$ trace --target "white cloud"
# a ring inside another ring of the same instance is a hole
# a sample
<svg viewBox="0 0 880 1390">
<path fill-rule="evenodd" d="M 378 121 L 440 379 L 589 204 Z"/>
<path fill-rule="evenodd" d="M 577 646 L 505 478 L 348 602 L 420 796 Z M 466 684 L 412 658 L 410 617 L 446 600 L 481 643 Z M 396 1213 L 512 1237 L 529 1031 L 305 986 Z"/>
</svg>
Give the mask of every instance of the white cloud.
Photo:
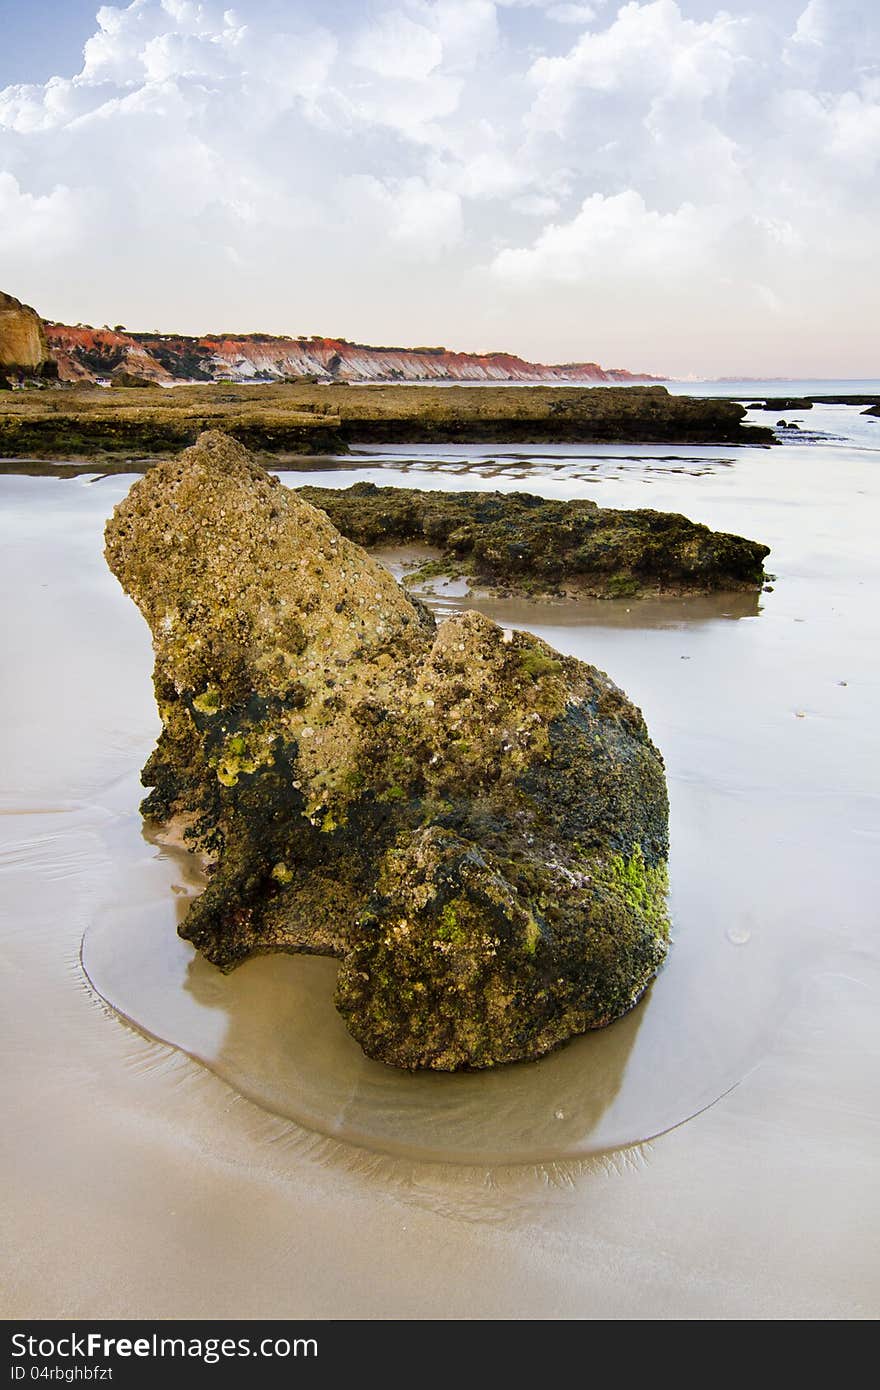
<svg viewBox="0 0 880 1390">
<path fill-rule="evenodd" d="M 385 183 L 369 175 L 357 175 L 348 180 L 345 190 L 348 204 L 356 209 L 354 221 L 360 232 L 367 228 L 389 240 L 393 247 L 430 262 L 459 242 L 462 235 L 462 216 L 460 199 L 453 192 L 431 187 L 420 177 Z"/>
<path fill-rule="evenodd" d="M 578 24 L 583 25 L 588 23 L 596 17 L 596 8 L 590 5 L 575 3 L 550 4 L 547 10 L 548 17 L 556 22 L 566 24 Z"/>
<path fill-rule="evenodd" d="M 530 174 L 518 162 L 496 146 L 491 146 L 464 156 L 460 161 L 449 166 L 444 175 L 438 171 L 437 177 L 442 178 L 446 186 L 467 198 L 477 200 L 507 198 L 515 194 L 530 182 Z"/>
<path fill-rule="evenodd" d="M 646 5 L 633 2 L 623 6 L 607 30 L 585 32 L 569 53 L 559 57 L 541 57 L 535 63 L 527 76 L 537 95 L 529 120 L 533 128 L 565 135 L 583 95 L 629 93 L 639 98 L 698 102 L 724 92 L 734 77 L 738 61 L 743 61 L 743 23 L 722 11 L 713 20 L 702 23 L 686 19 L 675 0 L 656 0 Z"/>
<path fill-rule="evenodd" d="M 508 347 L 542 358 L 609 358 L 632 365 L 720 371 L 762 350 L 798 354 L 811 342 L 831 372 L 862 350 L 878 308 L 874 256 L 880 205 L 880 11 L 873 0 L 809 0 L 762 5 L 753 0 L 633 0 L 621 5 L 535 0 L 241 0 L 136 0 L 100 9 L 79 70 L 35 84 L 27 71 L 0 95 L 0 245 L 4 252 L 3 287 L 65 317 L 200 329 L 219 325 Z M 779 326 L 776 340 L 754 331 L 765 318 Z M 634 335 L 630 352 L 621 337 L 623 317 Z M 779 357 L 765 366 L 783 373 L 793 366 Z"/>
<path fill-rule="evenodd" d="M 514 199 L 511 204 L 513 210 L 527 216 L 536 217 L 548 217 L 559 211 L 559 203 L 557 199 L 550 196 L 538 194 L 528 194 Z"/>
<path fill-rule="evenodd" d="M 859 55 L 867 62 L 877 61 L 880 36 L 880 18 L 874 5 L 864 4 L 862 0 L 809 0 L 799 16 L 792 37 L 792 43 L 813 50 L 831 47 L 843 52 L 847 57 Z"/>
<path fill-rule="evenodd" d="M 441 42 L 443 66 L 452 71 L 473 69 L 482 58 L 494 52 L 499 40 L 496 6 L 491 0 L 417 0 L 413 12 L 419 14 Z"/>
<path fill-rule="evenodd" d="M 793 36 L 793 43 L 820 45 L 827 41 L 830 24 L 830 11 L 827 0 L 810 0 L 805 9 L 799 16 Z"/>
<path fill-rule="evenodd" d="M 382 77 L 401 78 L 415 82 L 423 81 L 438 67 L 443 54 L 443 45 L 439 36 L 423 25 L 415 22 L 400 11 L 391 11 L 381 16 L 375 24 L 362 30 L 355 39 L 351 52 L 352 60 L 360 67 L 366 68 Z"/>
<path fill-rule="evenodd" d="M 551 282 L 591 284 L 599 278 L 629 281 L 660 275 L 675 278 L 692 273 L 695 256 L 714 257 L 724 221 L 723 213 L 713 208 L 699 209 L 688 203 L 667 215 L 647 208 L 641 196 L 631 189 L 606 198 L 597 193 L 585 199 L 575 216 L 569 222 L 548 224 L 529 248 L 506 248 L 493 260 L 492 271 L 501 279 L 518 282 Z"/>
<path fill-rule="evenodd" d="M 863 176 L 868 168 L 876 167 L 880 154 L 880 102 L 866 100 L 856 92 L 847 92 L 842 95 L 829 111 L 827 118 L 830 125 L 829 152 L 833 158 L 843 160 Z"/>
<path fill-rule="evenodd" d="M 85 201 L 80 194 L 63 185 L 57 185 L 49 193 L 38 195 L 22 190 L 16 177 L 10 173 L 0 171 L 0 254 L 11 257 L 20 256 L 28 260 L 78 249 L 85 220 Z"/>
</svg>

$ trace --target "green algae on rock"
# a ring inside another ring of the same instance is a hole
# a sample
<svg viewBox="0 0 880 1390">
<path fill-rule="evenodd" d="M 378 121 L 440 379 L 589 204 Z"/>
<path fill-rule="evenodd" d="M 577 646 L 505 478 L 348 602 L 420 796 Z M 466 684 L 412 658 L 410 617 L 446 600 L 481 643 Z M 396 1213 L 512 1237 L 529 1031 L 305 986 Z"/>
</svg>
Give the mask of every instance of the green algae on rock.
<svg viewBox="0 0 880 1390">
<path fill-rule="evenodd" d="M 506 632 L 479 613 L 460 613 L 441 624 L 319 511 L 265 472 L 233 439 L 210 432 L 176 459 L 156 466 L 134 485 L 107 525 L 107 562 L 150 623 L 156 656 L 155 689 L 163 729 L 144 771 L 146 815 L 176 830 L 212 863 L 208 887 L 191 908 L 180 933 L 223 970 L 253 954 L 276 951 L 324 953 L 341 959 L 336 1003 L 352 1034 L 370 1056 L 404 1068 L 478 1068 L 541 1055 L 570 1036 L 611 1022 L 638 1000 L 664 959 L 669 931 L 666 909 L 667 804 L 663 765 L 639 712 L 603 672 L 554 651 L 532 634 Z"/>
<path fill-rule="evenodd" d="M 645 509 L 618 510 L 599 507 L 592 499 L 550 500 L 525 493 L 448 492 L 382 487 L 365 481 L 343 490 L 306 486 L 299 492 L 309 503 L 324 510 L 341 533 L 365 547 L 422 540 L 444 552 L 438 568 L 448 575 L 462 575 L 475 585 L 539 592 L 575 591 L 600 597 L 619 597 L 648 592 L 695 592 L 760 588 L 764 581 L 763 559 L 770 553 L 767 546 L 739 536 L 717 532 L 677 514 Z M 428 577 L 424 569 L 413 577 Z"/>
</svg>

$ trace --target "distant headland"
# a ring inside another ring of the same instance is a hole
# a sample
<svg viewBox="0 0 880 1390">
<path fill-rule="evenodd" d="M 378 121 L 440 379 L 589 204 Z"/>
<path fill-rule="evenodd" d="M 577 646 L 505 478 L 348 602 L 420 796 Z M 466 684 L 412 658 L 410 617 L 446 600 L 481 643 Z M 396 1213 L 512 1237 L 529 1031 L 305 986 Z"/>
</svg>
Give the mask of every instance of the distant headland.
<svg viewBox="0 0 880 1390">
<path fill-rule="evenodd" d="M 661 379 L 622 369 L 606 369 L 593 362 L 551 364 L 533 363 L 509 352 L 467 353 L 436 346 L 394 347 L 365 345 L 343 338 L 227 332 L 197 336 L 130 331 L 121 324 L 96 328 L 86 324 L 69 325 L 42 320 L 36 311 L 0 291 L 0 371 L 42 372 L 70 383 L 108 381 L 126 374 L 155 384 L 270 381 L 431 382 L 565 382 L 573 384 L 647 382 Z"/>
</svg>

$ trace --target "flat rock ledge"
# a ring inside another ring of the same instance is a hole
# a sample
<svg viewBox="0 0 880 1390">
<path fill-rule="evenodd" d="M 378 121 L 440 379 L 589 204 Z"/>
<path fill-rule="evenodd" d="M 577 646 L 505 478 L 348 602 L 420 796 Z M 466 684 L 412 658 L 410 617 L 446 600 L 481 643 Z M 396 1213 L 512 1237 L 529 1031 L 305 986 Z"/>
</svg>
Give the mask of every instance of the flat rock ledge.
<svg viewBox="0 0 880 1390">
<path fill-rule="evenodd" d="M 742 444 L 766 447 L 775 441 L 772 428 L 744 424 L 746 410 L 736 401 L 671 396 L 663 387 L 610 387 L 496 386 L 464 387 L 353 385 L 344 389 L 323 385 L 181 385 L 170 391 L 156 385 L 151 389 L 118 383 L 111 392 L 85 383 L 6 394 L 0 414 L 0 449 L 5 457 L 142 459 L 170 455 L 195 442 L 201 431 L 225 430 L 248 448 L 270 457 L 301 454 L 344 454 L 358 444 L 481 443 L 597 442 Z"/>
<path fill-rule="evenodd" d="M 363 482 L 346 489 L 302 487 L 298 495 L 324 510 L 343 535 L 366 547 L 421 541 L 438 548 L 443 556 L 410 577 L 418 580 L 436 574 L 463 577 L 472 585 L 523 594 L 586 595 L 603 598 L 761 589 L 765 579 L 763 561 L 770 552 L 768 546 L 736 535 L 714 531 L 679 514 L 646 509 L 619 510 L 599 507 L 592 499 L 549 500 L 526 493 L 422 491 Z"/>
<path fill-rule="evenodd" d="M 144 813 L 203 854 L 211 866 L 208 887 L 190 908 L 180 934 L 225 971 L 256 954 L 277 951 L 327 954 L 341 959 L 335 1002 L 351 1033 L 369 1056 L 403 1068 L 481 1068 L 542 1055 L 569 1037 L 611 1022 L 636 1003 L 664 959 L 670 934 L 666 907 L 667 801 L 663 764 L 639 712 L 602 671 L 556 652 L 531 634 L 506 632 L 479 613 L 461 613 L 440 624 L 367 553 L 341 535 L 326 515 L 283 486 L 230 437 L 213 431 L 136 482 L 106 525 L 107 563 L 150 624 L 156 656 L 154 682 L 163 731 L 144 769 Z"/>
</svg>

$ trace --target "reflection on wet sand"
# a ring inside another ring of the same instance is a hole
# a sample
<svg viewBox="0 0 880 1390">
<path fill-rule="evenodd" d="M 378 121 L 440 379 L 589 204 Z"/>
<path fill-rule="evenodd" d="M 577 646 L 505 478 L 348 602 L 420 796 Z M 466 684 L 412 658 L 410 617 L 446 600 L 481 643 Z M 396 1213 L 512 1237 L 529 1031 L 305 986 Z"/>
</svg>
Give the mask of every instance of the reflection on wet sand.
<svg viewBox="0 0 880 1390">
<path fill-rule="evenodd" d="M 312 485 L 345 487 L 362 480 L 391 481 L 381 477 L 382 473 L 393 475 L 395 485 L 448 490 L 488 485 L 501 490 L 543 491 L 546 486 L 610 482 L 631 476 L 636 470 L 645 484 L 675 476 L 699 478 L 735 469 L 737 460 L 707 448 L 687 454 L 659 445 L 636 451 L 621 446 L 591 453 L 588 447 L 581 451 L 559 445 L 553 453 L 536 451 L 485 453 L 478 444 L 454 450 L 422 453 L 412 458 L 402 451 L 398 453 L 364 449 L 330 459 L 306 458 L 279 461 L 272 469 L 288 487 L 299 487 L 304 473 Z"/>
<path fill-rule="evenodd" d="M 554 453 L 497 452 L 487 457 L 478 445 L 466 446 L 456 455 L 421 456 L 413 458 L 366 449 L 354 449 L 349 455 L 268 455 L 266 465 L 290 487 L 298 486 L 297 474 L 307 474 L 311 484 L 320 474 L 341 475 L 371 469 L 391 468 L 403 478 L 432 476 L 433 486 L 447 477 L 459 478 L 536 480 L 543 475 L 594 481 L 600 476 L 630 471 L 635 465 L 647 475 L 654 473 L 686 474 L 697 477 L 735 466 L 735 459 L 720 457 L 708 447 L 691 455 L 679 454 L 661 445 L 641 451 L 621 448 L 618 452 L 578 452 L 560 445 Z M 91 457 L 65 461 L 48 459 L 0 459 L 0 475 L 63 478 L 143 474 L 157 459 L 150 457 L 96 454 Z"/>
<path fill-rule="evenodd" d="M 601 1130 L 603 1115 L 616 1098 L 642 1015 L 639 1007 L 608 1031 L 599 1051 L 588 1048 L 595 1038 L 583 1038 L 539 1061 L 470 1074 L 404 1073 L 366 1058 L 347 1033 L 331 1002 L 338 963 L 317 957 L 277 957 L 254 960 L 223 980 L 200 958 L 188 966 L 185 987 L 202 1006 L 224 1009 L 227 1030 L 215 1056 L 204 1060 L 251 1099 L 310 1128 L 386 1154 L 475 1164 L 538 1163 L 613 1147 Z"/>
<path fill-rule="evenodd" d="M 471 590 L 466 579 L 437 577 L 421 582 L 411 577 L 420 566 L 443 557 L 440 550 L 421 542 L 391 547 L 375 547 L 369 552 L 413 593 L 427 601 L 440 619 L 467 608 L 483 612 L 502 625 L 530 629 L 537 623 L 550 620 L 555 627 L 574 628 L 597 626 L 618 629 L 664 629 L 723 620 L 757 617 L 763 609 L 761 591 L 754 590 L 612 599 L 587 596 L 576 598 L 529 598 L 521 596 L 502 597 L 484 590 Z"/>
<path fill-rule="evenodd" d="M 721 457 L 707 449 L 703 454 L 683 455 L 659 446 L 654 450 L 591 454 L 588 448 L 573 458 L 561 447 L 555 454 L 498 452 L 492 456 L 480 456 L 478 446 L 472 446 L 467 456 L 403 458 L 392 455 L 382 456 L 364 451 L 357 455 L 334 459 L 330 465 L 331 471 L 344 473 L 362 469 L 367 464 L 374 468 L 393 468 L 402 479 L 417 478 L 416 486 L 443 484 L 443 479 L 478 478 L 485 481 L 512 479 L 526 482 L 556 475 L 567 480 L 597 481 L 601 477 L 630 472 L 635 465 L 649 480 L 651 474 L 677 474 L 701 477 L 734 466 L 734 459 Z M 317 461 L 312 459 L 308 468 L 289 462 L 280 465 L 279 473 L 305 471 L 314 473 Z"/>
<path fill-rule="evenodd" d="M 467 1074 L 406 1073 L 366 1058 L 345 1028 L 332 1003 L 338 962 L 323 958 L 275 954 L 252 960 L 224 976 L 177 937 L 177 929 L 203 880 L 195 859 L 179 849 L 162 846 L 146 831 L 138 847 L 134 817 L 111 828 L 114 860 L 130 859 L 119 897 L 105 904 L 84 937 L 82 959 L 88 977 L 103 998 L 145 1033 L 171 1042 L 202 1061 L 251 1100 L 310 1129 L 388 1154 L 465 1163 L 538 1162 L 610 1148 L 616 1138 L 602 1126 L 605 1114 L 618 1095 L 648 998 L 612 1027 L 577 1040 L 540 1061 Z M 132 894 L 132 881 L 148 891 Z"/>
<path fill-rule="evenodd" d="M 586 598 L 562 600 L 549 605 L 552 625 L 563 628 L 599 627 L 626 630 L 669 629 L 717 621 L 757 617 L 761 611 L 761 594 L 757 591 L 693 595 L 681 597 L 650 597 L 635 599 L 608 599 Z M 412 585 L 412 591 L 430 600 L 439 617 L 466 607 L 485 613 L 505 626 L 531 628 L 536 622 L 548 622 L 548 605 L 518 598 L 496 598 L 479 594 L 469 595 L 460 591 L 462 586 L 435 581 L 431 588 Z"/>
<path fill-rule="evenodd" d="M 796 870 L 774 834 L 774 809 L 743 817 L 740 801 L 699 778 L 671 783 L 673 948 L 669 963 L 637 1006 L 615 1025 L 574 1040 L 541 1061 L 465 1075 L 409 1075 L 366 1059 L 345 1029 L 332 1004 L 337 963 L 326 959 L 273 955 L 254 960 L 225 977 L 177 937 L 177 928 L 202 880 L 194 858 L 143 833 L 138 816 L 128 815 L 109 824 L 110 852 L 120 871 L 115 892 L 85 934 L 82 959 L 87 975 L 102 997 L 149 1035 L 171 1042 L 202 1061 L 251 1100 L 312 1130 L 391 1155 L 479 1164 L 549 1163 L 638 1143 L 679 1124 L 719 1098 L 757 1062 L 766 1043 L 767 1021 L 784 1009 L 785 961 L 809 958 L 809 897 L 793 918 L 799 890 L 793 887 L 781 918 L 771 920 L 757 907 L 767 879 Z M 747 879 L 739 868 L 746 860 L 753 866 Z M 749 942 L 760 925 L 758 949 Z"/>
</svg>

